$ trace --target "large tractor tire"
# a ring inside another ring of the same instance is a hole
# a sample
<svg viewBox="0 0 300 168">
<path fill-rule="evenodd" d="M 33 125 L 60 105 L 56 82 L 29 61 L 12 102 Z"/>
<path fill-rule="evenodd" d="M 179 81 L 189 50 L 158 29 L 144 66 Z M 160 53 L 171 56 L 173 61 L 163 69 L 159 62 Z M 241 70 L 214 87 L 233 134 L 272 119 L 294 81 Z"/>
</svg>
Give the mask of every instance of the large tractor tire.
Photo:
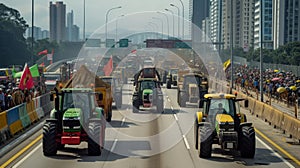
<svg viewBox="0 0 300 168">
<path fill-rule="evenodd" d="M 56 127 L 56 123 L 46 122 L 43 127 L 43 152 L 45 156 L 51 156 L 56 155 L 58 146 L 57 147 L 56 136 L 57 132 Z"/>
<path fill-rule="evenodd" d="M 135 100 L 133 100 L 133 108 L 132 106 L 133 113 L 138 113 L 139 112 L 139 108 L 140 104 L 138 98 Z"/>
<path fill-rule="evenodd" d="M 97 156 L 101 155 L 100 140 L 101 124 L 96 122 L 91 122 L 90 124 L 89 122 L 89 126 L 88 143 L 88 155 L 93 156 Z"/>
<path fill-rule="evenodd" d="M 158 114 L 159 113 L 163 113 L 164 111 L 164 106 L 163 95 L 161 95 L 161 99 L 158 98 L 156 102 L 156 106 Z"/>
<path fill-rule="evenodd" d="M 122 105 L 122 94 L 118 94 L 118 96 L 116 98 L 116 107 L 117 109 L 121 109 Z"/>
<path fill-rule="evenodd" d="M 209 158 L 211 157 L 212 149 L 212 140 L 213 142 L 212 135 L 212 129 L 210 127 L 204 126 L 200 126 L 202 127 L 198 127 L 198 154 L 200 158 Z"/>
<path fill-rule="evenodd" d="M 110 106 L 108 110 L 108 115 L 106 120 L 107 122 L 111 122 L 112 116 L 112 107 Z"/>
<path fill-rule="evenodd" d="M 195 145 L 195 149 L 198 149 L 198 130 L 199 126 L 198 123 L 198 119 L 196 118 L 194 125 L 194 135 Z"/>
<path fill-rule="evenodd" d="M 186 100 L 187 102 L 186 94 L 182 92 L 181 91 L 179 95 L 178 99 L 179 97 L 178 103 L 179 101 L 179 106 L 182 107 L 186 107 Z"/>
<path fill-rule="evenodd" d="M 243 126 L 239 134 L 239 148 L 241 155 L 241 157 L 246 158 L 254 158 L 256 145 L 255 136 L 255 131 L 253 127 L 247 126 Z"/>
<path fill-rule="evenodd" d="M 167 82 L 166 86 L 167 84 L 167 89 L 171 89 L 171 79 L 170 81 L 168 78 Z"/>
</svg>

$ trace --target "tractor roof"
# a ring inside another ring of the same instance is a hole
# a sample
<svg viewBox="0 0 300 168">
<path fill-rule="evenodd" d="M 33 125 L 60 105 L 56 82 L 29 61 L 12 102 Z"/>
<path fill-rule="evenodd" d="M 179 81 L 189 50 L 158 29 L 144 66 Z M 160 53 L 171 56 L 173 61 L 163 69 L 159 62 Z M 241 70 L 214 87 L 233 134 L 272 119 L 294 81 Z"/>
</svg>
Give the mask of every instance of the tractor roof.
<svg viewBox="0 0 300 168">
<path fill-rule="evenodd" d="M 73 91 L 78 92 L 92 92 L 92 89 L 90 88 L 82 88 L 78 87 L 80 88 L 63 88 L 62 91 L 67 92 L 75 92 Z"/>
<path fill-rule="evenodd" d="M 155 78 L 141 78 L 137 81 L 141 82 L 144 81 L 154 81 L 158 82 L 159 81 Z"/>
<path fill-rule="evenodd" d="M 209 99 L 213 98 L 214 99 L 224 99 L 222 98 L 228 99 L 232 99 L 236 98 L 236 96 L 231 94 L 218 93 L 216 94 L 206 94 L 205 93 L 204 98 Z"/>
<path fill-rule="evenodd" d="M 104 79 L 112 79 L 117 77 L 114 76 L 102 76 L 99 78 Z"/>
</svg>

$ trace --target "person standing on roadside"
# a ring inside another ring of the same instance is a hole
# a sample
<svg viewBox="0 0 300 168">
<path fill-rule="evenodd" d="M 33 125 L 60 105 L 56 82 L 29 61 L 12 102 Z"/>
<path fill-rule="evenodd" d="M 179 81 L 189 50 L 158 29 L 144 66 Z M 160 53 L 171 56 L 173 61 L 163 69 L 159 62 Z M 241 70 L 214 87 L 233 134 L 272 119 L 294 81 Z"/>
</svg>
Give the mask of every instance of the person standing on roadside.
<svg viewBox="0 0 300 168">
<path fill-rule="evenodd" d="M 5 109 L 5 96 L 2 90 L 2 88 L 0 88 L 0 103 L 1 111 L 4 111 Z"/>
</svg>

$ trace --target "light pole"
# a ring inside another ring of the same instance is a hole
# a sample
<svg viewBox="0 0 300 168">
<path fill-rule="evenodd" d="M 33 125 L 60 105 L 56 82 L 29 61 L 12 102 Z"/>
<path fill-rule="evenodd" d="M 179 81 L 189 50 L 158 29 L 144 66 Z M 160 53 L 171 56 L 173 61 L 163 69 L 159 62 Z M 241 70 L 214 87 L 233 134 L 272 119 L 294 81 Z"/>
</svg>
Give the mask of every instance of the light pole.
<svg viewBox="0 0 300 168">
<path fill-rule="evenodd" d="M 230 20 L 231 18 L 230 22 L 231 20 L 230 33 L 230 45 L 231 61 L 231 68 L 230 83 L 230 94 L 232 94 L 233 84 L 233 79 L 234 67 L 233 52 L 233 0 L 231 0 L 231 6 L 230 11 L 231 9 Z"/>
<path fill-rule="evenodd" d="M 177 8 L 178 12 L 178 38 L 180 38 L 180 11 L 179 7 L 173 4 L 170 4 L 170 6 Z"/>
<path fill-rule="evenodd" d="M 34 47 L 34 0 L 32 0 L 32 33 L 31 31 L 32 35 L 31 48 L 32 51 L 31 52 L 31 64 L 33 65 L 34 62 L 33 61 Z"/>
<path fill-rule="evenodd" d="M 263 5 L 263 0 L 260 0 L 260 92 L 261 102 L 263 102 L 263 77 L 262 73 L 263 63 L 263 52 L 262 54 L 263 46 L 263 7 L 262 3 Z"/>
<path fill-rule="evenodd" d="M 124 16 L 125 15 L 121 15 L 117 17 L 116 22 L 116 37 L 115 42 L 117 42 L 118 36 L 118 22 L 119 18 Z"/>
<path fill-rule="evenodd" d="M 83 41 L 85 41 L 85 0 L 83 2 Z"/>
<path fill-rule="evenodd" d="M 174 12 L 171 10 L 166 8 L 165 10 L 171 12 L 172 13 L 173 21 L 172 20 L 173 24 L 173 38 L 175 38 L 175 32 L 174 34 L 175 31 L 175 27 L 174 29 L 175 22 L 174 24 L 175 20 L 174 22 L 175 19 L 174 16 Z"/>
<path fill-rule="evenodd" d="M 155 29 L 154 30 L 156 29 L 157 30 L 156 33 L 156 37 L 158 40 L 158 29 L 159 29 L 157 24 L 152 22 L 149 22 L 149 25 L 155 26 Z M 155 32 L 156 31 L 154 31 L 154 32 Z"/>
<path fill-rule="evenodd" d="M 153 19 L 162 21 L 161 22 L 161 27 L 162 25 L 161 30 L 162 28 L 161 32 L 162 31 L 161 35 L 163 40 L 163 20 L 161 18 L 153 17 L 151 18 Z"/>
<path fill-rule="evenodd" d="M 167 23 L 167 28 L 168 38 L 169 40 L 169 22 L 167 14 L 166 14 L 162 12 L 157 11 L 157 13 L 161 14 L 166 17 Z"/>
<path fill-rule="evenodd" d="M 105 24 L 106 22 L 105 27 L 105 40 L 107 40 L 107 28 L 108 16 L 109 12 L 113 10 L 123 8 L 121 6 L 117 6 L 119 7 L 115 7 L 110 9 L 106 12 L 106 17 Z"/>
<path fill-rule="evenodd" d="M 184 6 L 182 0 L 179 0 L 182 6 L 182 39 L 184 39 Z"/>
</svg>

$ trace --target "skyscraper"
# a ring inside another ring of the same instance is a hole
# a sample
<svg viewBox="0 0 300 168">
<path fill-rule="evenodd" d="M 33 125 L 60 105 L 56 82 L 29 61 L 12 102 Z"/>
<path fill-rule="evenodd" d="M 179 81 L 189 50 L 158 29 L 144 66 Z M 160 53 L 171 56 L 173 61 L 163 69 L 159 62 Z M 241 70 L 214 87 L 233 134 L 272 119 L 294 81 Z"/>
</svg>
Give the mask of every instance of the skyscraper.
<svg viewBox="0 0 300 168">
<path fill-rule="evenodd" d="M 217 43 L 221 43 L 222 41 L 222 0 L 210 0 L 209 17 L 210 22 L 209 20 L 210 27 L 209 25 L 210 31 L 210 37 L 212 42 Z M 221 45 L 216 45 L 215 47 L 220 51 Z"/>
<path fill-rule="evenodd" d="M 65 36 L 66 32 L 66 5 L 61 2 L 57 2 L 54 4 L 53 5 L 51 1 L 50 4 L 50 40 L 52 41 L 54 40 L 58 42 L 64 41 L 66 40 Z"/>
<path fill-rule="evenodd" d="M 263 48 L 269 49 L 273 49 L 273 30 L 272 23 L 273 19 L 272 6 L 272 0 L 262 0 L 263 3 L 261 5 L 261 0 L 255 0 L 255 12 L 254 21 L 255 19 L 254 26 L 254 49 L 256 49 L 260 47 L 260 43 L 263 42 Z M 261 24 L 261 18 L 262 20 L 262 30 L 263 37 L 261 37 L 261 28 L 260 30 Z M 261 9 L 262 11 L 262 17 L 261 14 Z"/>
<path fill-rule="evenodd" d="M 278 48 L 280 46 L 293 41 L 300 41 L 300 32 L 299 34 L 300 26 L 300 9 L 299 11 L 300 4 L 299 0 L 273 0 L 273 8 L 274 12 L 273 13 L 274 21 L 273 26 L 273 34 L 274 46 L 273 44 L 274 49 Z"/>
<path fill-rule="evenodd" d="M 66 40 L 69 41 L 74 42 L 79 41 L 79 27 L 75 25 L 74 24 L 74 17 L 73 10 L 70 11 L 72 12 L 67 13 L 67 25 L 66 29 L 67 31 L 66 36 Z"/>
</svg>

